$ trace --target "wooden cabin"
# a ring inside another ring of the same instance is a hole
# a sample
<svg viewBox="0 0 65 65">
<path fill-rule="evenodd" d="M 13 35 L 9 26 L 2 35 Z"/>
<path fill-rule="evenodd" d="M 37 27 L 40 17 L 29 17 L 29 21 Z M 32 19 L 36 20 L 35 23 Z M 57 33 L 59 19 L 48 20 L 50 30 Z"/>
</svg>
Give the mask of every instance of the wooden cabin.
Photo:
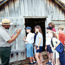
<svg viewBox="0 0 65 65">
<path fill-rule="evenodd" d="M 12 45 L 11 56 L 11 62 L 22 60 L 26 59 L 25 43 L 26 42 L 22 41 L 22 39 L 25 35 L 26 34 L 25 31 L 25 27 L 27 26 L 31 26 L 32 28 L 32 32 L 34 32 L 34 26 L 36 25 L 40 25 L 42 29 L 43 33 L 44 41 L 43 45 L 44 43 L 44 48 L 45 46 L 45 29 L 48 25 L 49 22 L 54 22 L 56 26 L 56 30 L 58 26 L 58 25 L 63 24 L 61 25 L 65 25 L 65 6 L 58 0 L 0 0 L 0 22 L 1 22 L 3 18 L 7 18 L 11 20 L 10 21 L 14 23 L 14 26 L 13 24 L 9 30 L 10 35 L 14 34 L 13 33 L 15 34 L 16 29 L 21 28 L 22 28 L 21 34 L 19 36 L 12 44 L 14 45 Z"/>
</svg>

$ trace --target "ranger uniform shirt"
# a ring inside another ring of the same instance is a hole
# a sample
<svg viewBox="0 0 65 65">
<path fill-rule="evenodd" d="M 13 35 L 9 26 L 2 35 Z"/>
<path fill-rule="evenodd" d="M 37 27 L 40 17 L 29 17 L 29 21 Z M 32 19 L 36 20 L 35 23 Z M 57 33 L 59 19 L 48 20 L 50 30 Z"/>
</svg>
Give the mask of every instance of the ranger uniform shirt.
<svg viewBox="0 0 65 65">
<path fill-rule="evenodd" d="M 2 25 L 0 28 L 0 47 L 10 47 L 11 45 L 11 43 L 6 42 L 12 38 L 10 36 L 4 27 Z"/>
</svg>

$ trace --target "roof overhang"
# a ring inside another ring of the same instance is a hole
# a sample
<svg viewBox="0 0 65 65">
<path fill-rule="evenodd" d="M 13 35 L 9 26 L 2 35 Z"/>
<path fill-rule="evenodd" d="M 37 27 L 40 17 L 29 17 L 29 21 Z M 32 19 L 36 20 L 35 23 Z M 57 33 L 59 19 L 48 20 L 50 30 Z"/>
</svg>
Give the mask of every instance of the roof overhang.
<svg viewBox="0 0 65 65">
<path fill-rule="evenodd" d="M 7 2 L 9 0 L 0 0 L 0 6 Z"/>
<path fill-rule="evenodd" d="M 65 4 L 65 0 L 58 0 L 61 2 Z"/>
<path fill-rule="evenodd" d="M 62 7 L 63 10 L 65 10 L 65 4 L 63 3 L 59 0 L 55 0 L 56 3 L 61 7 Z"/>
</svg>

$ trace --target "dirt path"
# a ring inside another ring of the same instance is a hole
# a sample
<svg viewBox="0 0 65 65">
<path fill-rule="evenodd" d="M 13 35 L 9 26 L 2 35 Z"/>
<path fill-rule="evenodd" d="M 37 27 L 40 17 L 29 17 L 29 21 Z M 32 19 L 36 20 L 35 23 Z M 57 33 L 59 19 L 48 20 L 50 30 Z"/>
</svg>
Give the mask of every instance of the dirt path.
<svg viewBox="0 0 65 65">
<path fill-rule="evenodd" d="M 25 59 L 27 60 L 19 61 L 9 64 L 12 65 L 31 65 L 27 63 L 29 63 L 29 59 Z M 46 64 L 48 61 L 46 52 L 43 52 L 43 55 L 44 61 L 43 65 L 47 65 Z M 38 64 L 34 64 L 32 65 L 36 65 Z"/>
<path fill-rule="evenodd" d="M 28 64 L 29 62 L 28 58 L 27 60 L 16 62 L 9 65 L 29 65 L 31 64 Z M 43 64 L 44 65 L 46 65 L 46 62 L 48 62 L 48 59 L 46 59 Z M 34 64 L 32 65 L 36 65 L 38 64 Z"/>
</svg>

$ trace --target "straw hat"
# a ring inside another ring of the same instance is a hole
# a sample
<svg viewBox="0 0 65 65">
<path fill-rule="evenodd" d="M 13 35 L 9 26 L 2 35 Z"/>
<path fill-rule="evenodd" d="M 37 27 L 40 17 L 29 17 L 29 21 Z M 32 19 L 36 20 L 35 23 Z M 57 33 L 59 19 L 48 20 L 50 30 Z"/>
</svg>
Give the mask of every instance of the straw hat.
<svg viewBox="0 0 65 65">
<path fill-rule="evenodd" d="M 12 25 L 14 24 L 9 22 L 11 21 L 8 19 L 2 19 L 2 22 L 0 24 L 3 25 Z"/>
</svg>

